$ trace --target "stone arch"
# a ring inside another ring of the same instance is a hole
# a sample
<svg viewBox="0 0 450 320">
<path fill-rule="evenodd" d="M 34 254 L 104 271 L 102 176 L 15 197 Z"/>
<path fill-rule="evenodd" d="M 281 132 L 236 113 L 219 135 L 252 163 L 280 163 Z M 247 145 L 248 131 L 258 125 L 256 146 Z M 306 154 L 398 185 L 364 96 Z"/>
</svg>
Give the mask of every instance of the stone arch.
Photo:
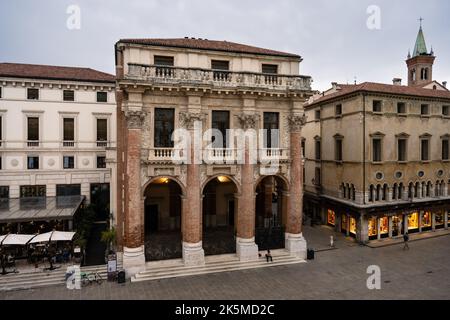
<svg viewBox="0 0 450 320">
<path fill-rule="evenodd" d="M 201 186 L 201 195 L 203 192 L 205 187 L 206 187 L 208 183 L 219 177 L 225 177 L 229 179 L 235 184 L 237 191 L 238 194 L 241 194 L 241 186 L 239 182 L 231 175 L 227 174 L 223 174 L 219 173 L 209 177 L 206 180 Z"/>
<path fill-rule="evenodd" d="M 268 177 L 274 177 L 278 178 L 282 180 L 286 191 L 289 192 L 290 188 L 290 184 L 288 180 L 285 176 L 281 175 L 277 174 L 279 175 L 264 175 L 259 177 L 256 181 L 254 187 L 255 192 L 257 188 L 261 181 Z"/>
<path fill-rule="evenodd" d="M 141 189 L 142 191 L 142 196 L 146 195 L 145 194 L 145 192 L 148 186 L 153 183 L 159 179 L 168 179 L 173 181 L 177 183 L 181 189 L 182 191 L 182 195 L 185 196 L 186 194 L 186 188 L 182 182 L 179 179 L 172 176 L 158 175 L 160 176 L 155 176 L 148 179 L 142 187 Z"/>
</svg>

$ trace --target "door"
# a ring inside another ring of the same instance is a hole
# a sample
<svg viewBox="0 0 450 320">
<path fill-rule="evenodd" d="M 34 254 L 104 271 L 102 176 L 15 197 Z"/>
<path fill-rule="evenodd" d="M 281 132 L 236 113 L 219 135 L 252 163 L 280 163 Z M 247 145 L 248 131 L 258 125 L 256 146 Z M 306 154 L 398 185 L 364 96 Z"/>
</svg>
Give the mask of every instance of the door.
<svg viewBox="0 0 450 320">
<path fill-rule="evenodd" d="M 145 205 L 145 228 L 146 232 L 154 232 L 158 231 L 158 221 L 159 223 L 158 215 L 159 217 L 158 210 L 158 205 L 155 204 Z"/>
<path fill-rule="evenodd" d="M 235 204 L 234 200 L 229 200 L 228 203 L 228 225 L 230 226 L 234 226 L 235 216 Z"/>
</svg>

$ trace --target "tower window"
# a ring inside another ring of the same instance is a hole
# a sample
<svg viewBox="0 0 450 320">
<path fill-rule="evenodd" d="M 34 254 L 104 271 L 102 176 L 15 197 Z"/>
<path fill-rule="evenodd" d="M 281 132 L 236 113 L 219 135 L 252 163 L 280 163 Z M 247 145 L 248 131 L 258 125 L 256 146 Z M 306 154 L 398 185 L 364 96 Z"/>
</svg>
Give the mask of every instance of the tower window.
<svg viewBox="0 0 450 320">
<path fill-rule="evenodd" d="M 342 104 L 338 104 L 337 106 L 336 104 L 335 111 L 335 116 L 341 116 L 342 114 Z"/>
<path fill-rule="evenodd" d="M 400 114 L 406 114 L 406 104 L 402 102 L 399 102 L 397 105 L 397 113 Z"/>
<path fill-rule="evenodd" d="M 447 116 L 449 116 L 450 114 L 450 106 L 446 105 L 447 106 L 443 106 L 442 109 L 442 115 Z"/>
<path fill-rule="evenodd" d="M 378 113 L 382 112 L 382 101 L 376 100 L 374 100 L 373 103 L 373 112 L 377 112 Z"/>
<path fill-rule="evenodd" d="M 421 115 L 429 115 L 429 105 L 427 104 L 422 104 L 421 107 Z"/>
</svg>

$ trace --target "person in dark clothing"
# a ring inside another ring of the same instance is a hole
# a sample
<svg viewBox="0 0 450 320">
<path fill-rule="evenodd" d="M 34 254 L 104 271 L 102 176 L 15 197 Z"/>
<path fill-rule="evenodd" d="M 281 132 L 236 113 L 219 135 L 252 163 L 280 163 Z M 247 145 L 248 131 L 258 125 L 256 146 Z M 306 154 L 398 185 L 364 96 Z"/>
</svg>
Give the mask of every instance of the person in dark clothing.
<svg viewBox="0 0 450 320">
<path fill-rule="evenodd" d="M 409 244 L 408 246 L 409 236 L 407 232 L 403 235 L 404 245 L 403 250 L 409 250 Z"/>
<path fill-rule="evenodd" d="M 266 256 L 266 260 L 268 263 L 270 259 L 270 262 L 273 262 L 273 260 L 272 256 L 269 249 L 268 251 L 267 249 L 267 252 L 265 256 Z"/>
</svg>

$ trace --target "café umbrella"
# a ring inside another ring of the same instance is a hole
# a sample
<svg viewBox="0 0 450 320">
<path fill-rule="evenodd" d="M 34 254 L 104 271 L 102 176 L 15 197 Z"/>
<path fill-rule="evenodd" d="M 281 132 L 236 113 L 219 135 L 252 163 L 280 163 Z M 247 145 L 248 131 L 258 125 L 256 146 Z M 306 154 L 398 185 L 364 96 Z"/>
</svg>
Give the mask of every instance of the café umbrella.
<svg viewBox="0 0 450 320">
<path fill-rule="evenodd" d="M 26 245 L 29 241 L 35 237 L 35 235 L 15 234 L 9 234 L 5 236 L 0 243 L 3 245 Z"/>
<path fill-rule="evenodd" d="M 30 242 L 31 243 L 47 242 L 54 241 L 71 241 L 73 237 L 76 233 L 74 232 L 50 231 L 52 232 L 45 233 L 36 235 Z"/>
</svg>

